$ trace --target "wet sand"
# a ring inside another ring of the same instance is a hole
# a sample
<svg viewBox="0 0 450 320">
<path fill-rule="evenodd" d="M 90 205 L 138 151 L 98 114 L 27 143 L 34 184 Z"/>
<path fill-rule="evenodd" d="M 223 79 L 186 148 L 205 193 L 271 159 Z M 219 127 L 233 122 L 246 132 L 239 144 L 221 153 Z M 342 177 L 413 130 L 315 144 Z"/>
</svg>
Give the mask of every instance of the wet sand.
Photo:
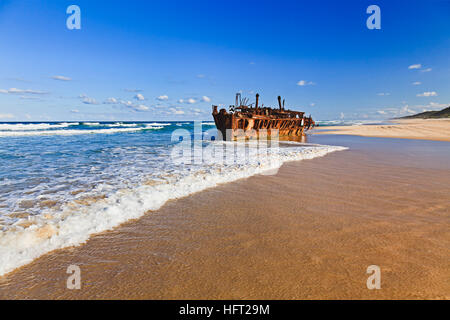
<svg viewBox="0 0 450 320">
<path fill-rule="evenodd" d="M 392 125 L 369 125 L 345 126 L 321 127 L 314 131 L 314 134 L 328 134 L 353 135 L 371 137 L 384 137 L 410 139 L 417 139 L 441 141 L 450 141 L 450 119 L 411 119 L 409 120 L 392 120 Z"/>
<path fill-rule="evenodd" d="M 229 299 L 450 299 L 450 214 L 449 210 L 450 178 L 450 143 L 430 141 L 331 136 L 312 136 L 308 142 L 348 146 L 350 150 L 330 154 L 322 158 L 285 164 L 276 175 L 252 177 L 195 194 L 187 198 L 169 202 L 158 211 L 150 212 L 139 220 L 129 222 L 112 231 L 94 236 L 83 246 L 52 252 L 0 279 L 0 299 L 11 299 Z M 66 290 L 67 267 L 74 264 L 81 267 L 82 290 Z M 381 266 L 381 290 L 368 290 L 366 270 L 369 265 Z"/>
</svg>

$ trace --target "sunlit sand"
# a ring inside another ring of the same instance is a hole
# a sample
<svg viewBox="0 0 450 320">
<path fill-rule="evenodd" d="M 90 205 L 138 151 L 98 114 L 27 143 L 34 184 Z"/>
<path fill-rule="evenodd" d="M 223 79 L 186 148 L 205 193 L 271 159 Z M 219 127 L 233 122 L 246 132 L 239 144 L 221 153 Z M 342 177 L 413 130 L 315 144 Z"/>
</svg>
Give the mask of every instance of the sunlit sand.
<svg viewBox="0 0 450 320">
<path fill-rule="evenodd" d="M 368 125 L 346 126 L 321 127 L 313 132 L 315 134 L 333 134 L 352 135 L 372 137 L 384 137 L 410 139 L 436 140 L 439 141 L 450 141 L 450 119 L 413 119 L 409 120 L 393 120 L 392 124 L 382 125 Z"/>
</svg>

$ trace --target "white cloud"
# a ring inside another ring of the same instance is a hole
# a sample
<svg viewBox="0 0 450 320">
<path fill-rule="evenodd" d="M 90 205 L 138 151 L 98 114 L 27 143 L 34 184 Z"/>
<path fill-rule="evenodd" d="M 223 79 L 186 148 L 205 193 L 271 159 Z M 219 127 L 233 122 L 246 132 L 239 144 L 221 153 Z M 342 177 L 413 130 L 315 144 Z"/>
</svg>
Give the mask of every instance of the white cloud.
<svg viewBox="0 0 450 320">
<path fill-rule="evenodd" d="M 310 106 L 313 107 L 317 104 L 314 103 L 310 103 Z"/>
<path fill-rule="evenodd" d="M 407 113 L 410 114 L 415 114 L 416 112 L 416 111 L 410 108 L 409 105 L 406 105 L 400 109 L 400 112 L 403 114 Z"/>
<path fill-rule="evenodd" d="M 204 78 L 207 77 L 203 74 L 199 74 L 198 73 L 197 78 Z"/>
<path fill-rule="evenodd" d="M 418 113 L 427 111 L 431 111 L 440 110 L 448 106 L 450 104 L 441 104 L 433 102 L 428 103 L 430 104 L 425 105 L 421 105 L 411 106 L 407 104 L 400 107 L 395 107 L 385 108 L 381 110 L 376 111 L 377 114 L 386 116 L 391 118 L 404 116 Z"/>
<path fill-rule="evenodd" d="M 298 87 L 299 86 L 314 85 L 315 85 L 315 83 L 310 81 L 309 82 L 305 80 L 301 80 L 297 82 Z"/>
<path fill-rule="evenodd" d="M 8 89 L 10 90 L 0 89 L 0 93 L 9 94 L 48 94 L 48 92 L 32 90 L 28 89 L 23 89 L 13 88 Z"/>
<path fill-rule="evenodd" d="M 197 102 L 195 99 L 191 98 L 190 97 L 187 101 L 187 103 L 192 104 L 193 104 Z"/>
<path fill-rule="evenodd" d="M 82 100 L 83 103 L 86 104 L 96 105 L 99 104 L 96 100 L 96 99 L 83 95 Z"/>
<path fill-rule="evenodd" d="M 130 92 L 135 92 L 136 93 L 141 92 L 144 90 L 138 89 L 125 89 L 125 91 Z"/>
<path fill-rule="evenodd" d="M 388 96 L 391 94 L 389 93 L 379 93 L 376 95 L 381 96 Z"/>
<path fill-rule="evenodd" d="M 132 108 L 133 110 L 134 106 L 134 105 L 132 101 L 128 100 L 120 100 L 120 102 L 119 103 L 124 106 L 130 108 Z"/>
<path fill-rule="evenodd" d="M 412 65 L 411 65 L 407 68 L 410 69 L 419 69 L 423 66 L 420 64 L 414 64 Z"/>
<path fill-rule="evenodd" d="M 171 108 L 169 109 L 172 114 L 179 115 L 185 114 L 186 113 L 182 110 L 180 110 L 175 108 Z"/>
<path fill-rule="evenodd" d="M 443 104 L 432 102 L 431 101 L 428 105 L 422 106 L 422 110 L 425 111 L 441 110 L 446 107 L 448 107 L 450 104 L 450 103 L 444 104 Z"/>
<path fill-rule="evenodd" d="M 124 105 L 125 106 L 131 106 L 134 104 L 130 101 L 120 100 L 120 104 Z"/>
<path fill-rule="evenodd" d="M 55 75 L 55 76 L 50 77 L 55 80 L 64 81 L 69 81 L 73 80 L 69 77 L 59 75 Z"/>
<path fill-rule="evenodd" d="M 166 95 L 162 95 L 158 97 L 157 100 L 161 101 L 165 101 L 169 99 L 170 98 Z"/>
<path fill-rule="evenodd" d="M 73 113 L 79 113 L 79 110 L 78 109 L 74 109 L 69 112 Z"/>
<path fill-rule="evenodd" d="M 107 99 L 106 100 L 104 103 L 105 104 L 117 104 L 118 102 L 119 101 L 115 98 L 111 97 Z"/>
<path fill-rule="evenodd" d="M 184 99 L 180 99 L 179 98 L 178 103 L 184 103 Z"/>
<path fill-rule="evenodd" d="M 421 82 L 417 81 L 415 82 L 413 82 L 412 85 L 421 85 Z"/>
<path fill-rule="evenodd" d="M 432 71 L 432 68 L 428 68 L 426 69 L 420 71 L 422 72 L 428 72 Z"/>
<path fill-rule="evenodd" d="M 145 100 L 145 98 L 142 94 L 138 93 L 134 98 L 137 100 L 141 101 Z"/>
<path fill-rule="evenodd" d="M 148 111 L 149 109 L 150 108 L 144 105 L 135 105 L 137 106 L 132 106 L 133 109 L 137 111 Z"/>
<path fill-rule="evenodd" d="M 131 109 L 135 111 L 146 111 L 150 110 L 150 107 L 147 106 L 142 104 L 137 105 L 132 102 L 133 101 L 125 100 L 120 100 L 119 103 L 127 108 Z"/>
<path fill-rule="evenodd" d="M 15 117 L 13 114 L 7 113 L 9 114 L 0 114 L 0 119 L 11 119 Z"/>
<path fill-rule="evenodd" d="M 211 102 L 211 98 L 207 97 L 208 96 L 203 96 L 201 100 L 204 102 Z"/>
<path fill-rule="evenodd" d="M 419 97 L 428 97 L 437 96 L 437 93 L 434 91 L 430 91 L 432 92 L 426 92 L 419 94 L 416 95 Z"/>
</svg>

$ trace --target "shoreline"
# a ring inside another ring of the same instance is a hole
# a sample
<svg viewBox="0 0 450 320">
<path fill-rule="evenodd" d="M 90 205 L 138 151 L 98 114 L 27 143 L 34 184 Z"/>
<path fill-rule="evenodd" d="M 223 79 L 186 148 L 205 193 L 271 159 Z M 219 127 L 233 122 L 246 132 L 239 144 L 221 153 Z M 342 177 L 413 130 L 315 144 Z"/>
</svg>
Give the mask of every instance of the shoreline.
<svg viewBox="0 0 450 320">
<path fill-rule="evenodd" d="M 330 153 L 346 149 L 338 147 L 321 145 L 308 147 L 302 146 L 303 150 L 278 158 L 266 155 L 257 165 L 251 164 L 239 167 L 229 167 L 218 174 L 210 173 L 188 175 L 180 178 L 174 183 L 159 184 L 152 181 L 145 182 L 134 188 L 123 189 L 108 196 L 104 195 L 97 197 L 79 198 L 67 204 L 61 215 L 67 214 L 66 218 L 46 224 L 46 219 L 33 221 L 29 219 L 25 221 L 26 228 L 15 233 L 6 233 L 0 240 L 0 259 L 2 263 L 0 270 L 0 276 L 4 276 L 50 252 L 84 244 L 93 236 L 102 232 L 112 230 L 131 220 L 138 219 L 150 211 L 157 211 L 169 201 L 184 198 L 199 192 L 228 183 L 273 171 L 277 171 L 282 164 L 290 161 L 311 159 L 325 156 Z M 75 211 L 77 215 L 69 215 Z M 28 241 L 23 241 L 24 237 Z M 33 242 L 33 246 L 28 245 Z M 111 210 L 112 214 L 108 215 Z"/>
<path fill-rule="evenodd" d="M 450 119 L 391 119 L 392 125 L 365 125 L 343 126 L 326 126 L 313 130 L 311 133 L 315 135 L 325 134 L 344 135 L 351 135 L 367 137 L 393 138 L 422 140 L 445 141 L 450 141 Z"/>
<path fill-rule="evenodd" d="M 254 176 L 200 192 L 186 198 L 170 201 L 159 210 L 148 213 L 139 219 L 127 222 L 115 229 L 93 236 L 85 245 L 53 251 L 5 276 L 0 278 L 0 299 L 26 298 L 87 299 L 303 299 L 383 299 L 388 298 L 411 299 L 421 298 L 450 299 L 446 271 L 448 267 L 448 211 L 444 199 L 448 193 L 449 165 L 441 158 L 450 159 L 447 143 L 419 141 L 342 137 L 330 136 L 310 136 L 311 143 L 348 145 L 351 150 L 330 154 L 325 157 L 284 164 L 277 175 L 269 176 Z M 367 291 L 365 267 L 372 264 L 379 264 L 383 273 L 382 290 Z M 66 267 L 73 264 L 79 265 L 82 271 L 83 286 L 81 290 L 66 290 Z M 420 150 L 428 150 L 429 158 Z"/>
</svg>

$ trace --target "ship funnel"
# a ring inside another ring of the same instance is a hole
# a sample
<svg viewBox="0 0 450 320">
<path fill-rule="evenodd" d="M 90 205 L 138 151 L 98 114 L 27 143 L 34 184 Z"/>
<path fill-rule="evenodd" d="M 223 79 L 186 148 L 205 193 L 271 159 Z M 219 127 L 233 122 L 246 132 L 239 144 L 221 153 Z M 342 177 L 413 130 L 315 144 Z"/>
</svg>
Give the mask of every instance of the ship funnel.
<svg viewBox="0 0 450 320">
<path fill-rule="evenodd" d="M 282 110 L 281 96 L 278 96 L 278 99 L 279 109 Z"/>
<path fill-rule="evenodd" d="M 258 109 L 259 95 L 260 94 L 256 94 L 256 101 L 255 108 Z"/>
</svg>

